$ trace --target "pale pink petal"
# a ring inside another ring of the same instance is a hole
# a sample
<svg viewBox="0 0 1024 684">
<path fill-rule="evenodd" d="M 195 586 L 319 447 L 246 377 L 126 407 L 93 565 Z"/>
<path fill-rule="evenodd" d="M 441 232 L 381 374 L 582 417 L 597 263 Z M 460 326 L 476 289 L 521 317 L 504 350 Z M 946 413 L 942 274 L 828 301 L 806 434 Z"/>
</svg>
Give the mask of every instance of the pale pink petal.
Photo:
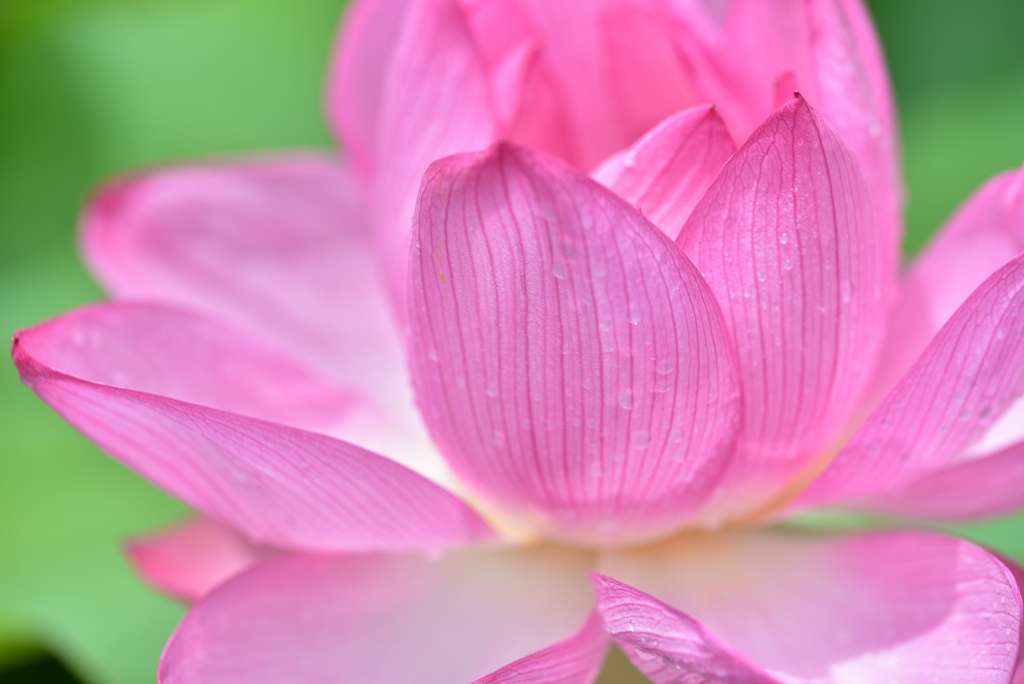
<svg viewBox="0 0 1024 684">
<path fill-rule="evenodd" d="M 383 255 L 385 271 L 398 315 L 404 316 L 410 228 L 420 181 L 429 164 L 435 160 L 455 153 L 484 148 L 499 136 L 499 128 L 483 58 L 469 32 L 466 19 L 456 0 L 414 0 L 405 14 L 398 41 L 386 77 L 375 143 L 377 166 L 371 197 L 374 225 Z"/>
<path fill-rule="evenodd" d="M 687 222 L 677 241 L 712 286 L 737 343 L 745 405 L 744 438 L 726 484 L 720 490 L 724 508 L 751 507 L 795 474 L 837 438 L 865 388 L 879 348 L 887 309 L 883 292 L 888 279 L 880 257 L 881 246 L 868 189 L 858 163 L 827 123 L 799 97 L 779 109 L 732 157 Z"/>
<path fill-rule="evenodd" d="M 351 174 L 344 165 L 311 155 L 261 158 L 163 170 L 120 179 L 103 188 L 91 201 L 82 222 L 82 244 L 88 264 L 113 298 L 167 302 L 191 308 L 250 331 L 334 381 L 357 388 L 408 417 L 412 410 L 402 350 L 376 270 L 370 236 Z"/>
<path fill-rule="evenodd" d="M 449 493 L 395 462 L 345 442 L 262 419 L 311 423 L 344 416 L 345 396 L 300 372 L 293 364 L 243 337 L 192 314 L 142 305 L 111 305 L 81 310 L 16 334 L 12 352 L 23 381 L 59 413 L 109 453 L 213 519 L 240 530 L 257 543 L 316 551 L 427 548 L 492 538 L 494 534 L 470 508 Z"/>
<path fill-rule="evenodd" d="M 375 150 L 387 76 L 403 23 L 403 17 L 412 0 L 360 0 L 351 4 L 333 52 L 327 85 L 326 106 L 330 122 L 338 139 L 357 164 L 365 180 L 370 181 L 375 170 Z"/>
<path fill-rule="evenodd" d="M 959 466 L 986 455 L 967 452 L 1024 393 L 1024 255 L 1018 256 L 984 282 L 946 323 L 913 367 L 866 421 L 826 470 L 793 504 L 798 507 L 827 503 L 836 505 L 875 508 L 870 496 L 898 492 L 947 468 Z M 1007 467 L 1007 477 L 1013 477 L 1015 458 L 997 461 L 1003 466 L 979 466 L 984 471 L 992 467 Z M 983 495 L 967 480 L 963 497 Z M 965 500 L 958 503 L 968 508 L 985 504 Z M 909 500 L 903 509 L 914 506 Z"/>
<path fill-rule="evenodd" d="M 872 495 L 866 500 L 857 502 L 859 506 L 894 516 L 932 520 L 960 521 L 977 519 L 1013 513 L 1024 507 L 1024 443 L 1018 443 L 992 455 L 956 463 L 927 473 L 903 486 L 885 490 Z"/>
<path fill-rule="evenodd" d="M 1012 680 L 1012 684 L 1020 684 L 1024 683 L 1024 630 L 1021 630 L 1021 642 L 1019 645 L 1015 671 Z M 1000 559 L 1011 573 L 1017 585 L 1019 591 L 1024 585 L 1024 569 L 1014 560 L 1001 556 Z"/>
<path fill-rule="evenodd" d="M 206 518 L 197 518 L 181 524 L 169 530 L 145 537 L 132 539 L 125 549 L 134 567 L 150 585 L 163 592 L 187 602 L 194 602 L 214 588 L 242 571 L 257 561 L 274 553 L 272 549 L 255 545 L 238 532 Z"/>
<path fill-rule="evenodd" d="M 674 240 L 697 203 L 703 196 L 725 163 L 737 149 L 716 110 L 707 106 L 700 106 L 673 115 L 653 129 L 628 149 L 618 153 L 604 162 L 591 175 L 622 198 L 637 206 L 644 216 Z"/>
<path fill-rule="evenodd" d="M 899 298 L 889 318 L 888 333 L 868 401 L 873 408 L 890 391 L 918 357 L 941 327 L 982 282 L 1024 249 L 1024 170 L 1017 169 L 1002 173 L 989 180 L 964 203 L 931 243 L 914 261 L 902 284 Z M 1024 425 L 1018 435 L 1024 438 Z"/>
<path fill-rule="evenodd" d="M 328 432 L 344 422 L 358 397 L 319 378 L 279 352 L 222 323 L 193 312 L 164 305 L 121 302 L 83 307 L 17 333 L 14 342 L 15 353 L 33 368 L 29 373 L 58 374 L 82 379 L 100 385 L 127 389 L 320 432 Z"/>
<path fill-rule="evenodd" d="M 650 596 L 608 577 L 595 574 L 594 581 L 599 610 L 608 633 L 639 669 L 655 684 L 673 684 L 680 681 L 714 682 L 718 684 L 779 684 L 776 680 L 729 647 L 697 621 Z"/>
<path fill-rule="evenodd" d="M 657 535 L 679 525 L 712 491 L 732 449 L 738 426 L 739 394 L 732 351 L 717 303 L 695 268 L 664 235 L 619 197 L 556 159 L 500 143 L 484 154 L 458 156 L 437 162 L 425 176 L 419 207 L 410 279 L 412 372 L 419 402 L 432 436 L 449 462 L 470 486 L 561 536 L 608 539 Z"/>
<path fill-rule="evenodd" d="M 597 677 L 608 649 L 608 638 L 601 620 L 596 613 L 592 613 L 582 628 L 573 636 L 549 647 L 518 660 L 479 680 L 474 684 L 591 684 Z"/>
<path fill-rule="evenodd" d="M 193 608 L 172 637 L 160 662 L 160 684 L 215 682 L 223 684 L 317 684 L 331 682 L 370 684 L 447 684 L 471 682 L 502 666 L 572 636 L 586 620 L 594 602 L 585 575 L 593 557 L 583 552 L 545 547 L 523 549 L 455 551 L 435 560 L 416 555 L 294 556 L 267 560 L 208 595 Z"/>
<path fill-rule="evenodd" d="M 634 664 L 653 673 L 655 682 L 667 681 L 673 664 L 676 677 L 717 666 L 734 681 L 832 682 L 836 684 L 928 684 L 948 682 L 1008 683 L 1017 658 L 1022 601 L 1010 571 L 991 554 L 965 541 L 942 536 L 913 533 L 875 533 L 841 537 L 795 532 L 690 535 L 650 548 L 608 553 L 599 567 L 601 573 L 630 586 L 612 585 L 612 592 L 598 584 L 598 608 L 616 628 L 612 637 L 647 653 L 632 652 Z"/>
</svg>

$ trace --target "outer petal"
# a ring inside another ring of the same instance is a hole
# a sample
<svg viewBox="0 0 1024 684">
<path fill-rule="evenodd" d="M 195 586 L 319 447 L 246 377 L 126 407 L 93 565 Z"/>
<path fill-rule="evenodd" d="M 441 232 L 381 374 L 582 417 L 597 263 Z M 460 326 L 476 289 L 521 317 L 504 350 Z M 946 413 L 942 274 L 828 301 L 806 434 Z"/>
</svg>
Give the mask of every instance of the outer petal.
<svg viewBox="0 0 1024 684">
<path fill-rule="evenodd" d="M 394 462 L 353 445 L 321 435 L 264 420 L 303 414 L 306 421 L 339 416 L 340 393 L 330 392 L 282 358 L 225 329 L 186 313 L 153 307 L 111 306 L 85 309 L 16 334 L 12 353 L 24 382 L 68 420 L 113 455 L 208 516 L 243 532 L 252 540 L 281 547 L 322 551 L 427 548 L 492 538 L 494 534 L 469 507 L 444 490 Z"/>
<path fill-rule="evenodd" d="M 403 23 L 403 16 L 412 0 L 360 0 L 351 4 L 335 47 L 327 83 L 326 104 L 330 122 L 342 146 L 352 155 L 367 181 L 373 177 L 375 149 L 387 75 L 391 64 Z"/>
<path fill-rule="evenodd" d="M 942 326 L 981 283 L 1024 249 L 1024 170 L 1018 169 L 999 174 L 987 182 L 967 200 L 922 254 L 917 257 L 903 281 L 898 301 L 890 316 L 886 341 L 869 397 L 872 407 L 882 400 L 918 357 Z"/>
<path fill-rule="evenodd" d="M 137 571 L 155 588 L 187 602 L 193 602 L 259 560 L 272 554 L 271 549 L 254 545 L 238 532 L 206 518 L 198 518 L 179 525 L 172 529 L 142 538 L 133 539 L 126 547 L 126 551 Z"/>
<path fill-rule="evenodd" d="M 722 121 L 713 107 L 699 106 L 669 117 L 628 149 L 614 155 L 592 173 L 593 177 L 624 199 L 636 205 L 647 218 L 674 239 L 727 160 L 737 150 Z"/>
<path fill-rule="evenodd" d="M 97 277 L 115 298 L 150 300 L 178 304 L 234 324 L 256 334 L 335 381 L 358 388 L 397 409 L 412 413 L 401 347 L 375 270 L 368 230 L 348 168 L 313 155 L 248 160 L 172 169 L 121 179 L 107 186 L 92 200 L 82 222 L 82 242 L 86 258 Z"/>
<path fill-rule="evenodd" d="M 454 157 L 435 164 L 425 177 L 417 217 L 417 235 L 410 275 L 413 379 L 428 427 L 452 467 L 493 501 L 520 510 L 557 534 L 594 540 L 635 539 L 672 529 L 710 494 L 732 448 L 737 427 L 738 390 L 732 353 L 714 297 L 697 272 L 667 238 L 618 197 L 561 163 L 502 143 L 484 155 Z"/>
<path fill-rule="evenodd" d="M 849 417 L 865 387 L 879 347 L 887 311 L 883 291 L 887 284 L 869 191 L 857 163 L 832 130 L 802 99 L 794 99 L 778 110 L 728 163 L 689 219 L 677 241 L 702 272 L 717 295 L 737 343 L 744 390 L 746 435 L 722 493 L 721 505 L 728 509 L 754 506 L 832 442 Z"/>
<path fill-rule="evenodd" d="M 478 680 L 475 684 L 589 684 L 597 678 L 608 649 L 608 638 L 601 621 L 596 614 L 592 614 L 580 631 L 571 637 L 547 648 L 520 659 Z"/>
<path fill-rule="evenodd" d="M 890 500 L 909 486 L 951 467 L 960 467 L 972 458 L 964 449 L 979 440 L 1024 391 L 1024 255 L 1019 256 L 986 280 L 949 320 L 910 371 L 866 421 L 835 460 L 795 503 L 796 507 L 825 503 L 885 510 L 883 501 L 873 501 L 872 495 L 881 494 Z M 1007 477 L 1012 478 L 1020 464 L 1012 458 L 994 461 L 1007 469 Z M 909 513 L 916 504 L 935 505 L 926 498 L 916 501 L 908 500 L 899 504 L 900 513 Z M 963 496 L 982 495 L 968 479 Z M 984 505 L 964 499 L 950 508 Z"/>
<path fill-rule="evenodd" d="M 433 561 L 414 555 L 375 555 L 330 557 L 296 556 L 271 559 L 217 590 L 195 606 L 172 637 L 161 661 L 160 684 L 215 682 L 226 684 L 357 682 L 361 684 L 448 684 L 472 681 L 509 662 L 571 636 L 584 621 L 593 603 L 585 577 L 590 555 L 564 549 L 534 548 L 519 550 L 458 551 Z"/>
<path fill-rule="evenodd" d="M 329 432 L 344 422 L 357 401 L 356 395 L 329 384 L 282 354 L 218 322 L 192 312 L 159 304 L 114 303 L 86 306 L 17 333 L 14 339 L 14 358 L 27 384 L 36 379 L 74 378 L 113 388 L 123 388 L 314 431 Z"/>
<path fill-rule="evenodd" d="M 906 485 L 874 494 L 862 506 L 891 515 L 932 520 L 969 520 L 1009 514 L 1024 508 L 1024 443 L 1017 443 L 997 453 L 980 458 L 962 461 L 923 475 Z"/>
<path fill-rule="evenodd" d="M 779 684 L 777 680 L 737 653 L 694 619 L 635 589 L 605 576 L 595 575 L 594 582 L 601 615 L 608 633 L 615 639 L 638 668 L 656 684 L 670 684 L 680 681 L 681 676 L 700 682 L 711 681 L 717 684 Z"/>
<path fill-rule="evenodd" d="M 385 267 L 399 314 L 404 315 L 410 227 L 420 180 L 431 162 L 447 155 L 486 147 L 499 136 L 499 129 L 482 56 L 470 35 L 466 20 L 456 0 L 416 0 L 405 14 L 398 42 L 387 75 L 375 144 L 378 167 L 372 194 L 373 218 L 385 259 Z"/>
<path fill-rule="evenodd" d="M 778 532 L 685 537 L 654 548 L 608 554 L 600 571 L 637 589 L 612 584 L 598 585 L 598 606 L 618 641 L 648 653 L 632 652 L 634 663 L 657 682 L 668 681 L 672 665 L 681 666 L 673 673 L 719 671 L 725 681 L 871 683 L 1008 682 L 1016 662 L 1021 614 L 1020 595 L 1010 572 L 994 556 L 966 542 L 948 537 L 908 533 L 875 533 L 835 539 Z"/>
</svg>

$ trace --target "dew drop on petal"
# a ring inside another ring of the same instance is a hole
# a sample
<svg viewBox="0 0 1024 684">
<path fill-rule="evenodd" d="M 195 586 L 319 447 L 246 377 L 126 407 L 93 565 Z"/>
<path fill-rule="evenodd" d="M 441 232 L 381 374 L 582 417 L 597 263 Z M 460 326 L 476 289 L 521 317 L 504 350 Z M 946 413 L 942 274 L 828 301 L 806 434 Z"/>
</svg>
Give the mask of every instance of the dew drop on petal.
<svg viewBox="0 0 1024 684">
<path fill-rule="evenodd" d="M 645 430 L 638 430 L 631 435 L 631 446 L 637 450 L 643 450 L 647 448 L 650 442 L 650 438 L 649 433 Z"/>
<path fill-rule="evenodd" d="M 635 406 L 637 401 L 636 394 L 632 389 L 624 388 L 618 393 L 618 403 L 623 409 L 630 410 Z"/>
<path fill-rule="evenodd" d="M 557 279 L 563 280 L 567 278 L 569 274 L 567 264 L 561 259 L 556 259 L 552 267 L 552 275 Z"/>
<path fill-rule="evenodd" d="M 852 297 L 853 291 L 853 287 L 851 281 L 842 281 L 840 285 L 840 294 L 841 300 L 844 304 L 849 303 Z"/>
</svg>

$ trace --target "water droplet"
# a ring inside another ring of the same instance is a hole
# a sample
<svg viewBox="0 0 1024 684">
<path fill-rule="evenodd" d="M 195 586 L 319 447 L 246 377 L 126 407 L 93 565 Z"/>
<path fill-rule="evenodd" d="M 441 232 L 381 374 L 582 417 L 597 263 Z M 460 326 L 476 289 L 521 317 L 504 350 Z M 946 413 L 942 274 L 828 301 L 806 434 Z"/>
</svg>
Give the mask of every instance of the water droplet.
<svg viewBox="0 0 1024 684">
<path fill-rule="evenodd" d="M 782 263 L 782 265 L 783 269 L 787 271 L 792 270 L 793 266 L 792 261 L 789 259 L 784 259 Z"/>
<path fill-rule="evenodd" d="M 594 478 L 598 478 L 602 476 L 603 472 L 602 464 L 598 461 L 596 461 L 591 464 L 589 468 L 589 472 L 590 476 Z"/>
<path fill-rule="evenodd" d="M 530 430 L 532 427 L 532 422 L 528 419 L 523 419 L 525 420 L 521 421 L 520 425 L 523 430 Z"/>
<path fill-rule="evenodd" d="M 429 349 L 427 356 L 429 361 L 436 363 L 438 362 L 438 355 L 435 349 Z"/>
<path fill-rule="evenodd" d="M 656 373 L 660 375 L 666 375 L 670 374 L 674 371 L 675 363 L 674 359 L 667 358 L 659 361 L 656 367 Z"/>
<path fill-rule="evenodd" d="M 648 661 L 653 660 L 659 657 L 656 653 L 651 652 L 641 648 L 636 648 L 635 651 L 636 654 L 639 659 Z"/>
<path fill-rule="evenodd" d="M 655 384 L 655 391 L 658 393 L 666 393 L 671 390 L 672 386 L 671 382 L 662 380 Z"/>
<path fill-rule="evenodd" d="M 851 281 L 842 281 L 840 285 L 840 295 L 842 303 L 849 303 L 852 297 L 853 287 Z"/>
<path fill-rule="evenodd" d="M 628 310 L 628 322 L 632 325 L 636 325 L 640 322 L 641 318 L 641 312 L 639 307 L 635 306 L 630 306 Z"/>
<path fill-rule="evenodd" d="M 779 237 L 779 243 L 783 245 L 787 244 L 789 239 L 787 234 L 786 233 L 782 233 Z"/>
<path fill-rule="evenodd" d="M 484 389 L 485 395 L 492 398 L 497 397 L 498 393 L 498 389 L 495 383 L 492 382 L 487 384 Z"/>
<path fill-rule="evenodd" d="M 646 449 L 650 443 L 650 438 L 649 433 L 645 430 L 638 430 L 632 434 L 631 441 L 631 445 L 634 449 L 641 450 Z"/>
<path fill-rule="evenodd" d="M 627 151 L 622 160 L 623 166 L 627 168 L 633 168 L 636 163 L 636 157 L 637 153 L 635 149 L 631 149 Z"/>
<path fill-rule="evenodd" d="M 505 436 L 503 432 L 497 429 L 492 436 L 492 442 L 495 446 L 500 447 L 504 446 L 505 442 Z"/>
<path fill-rule="evenodd" d="M 621 390 L 618 395 L 618 403 L 623 409 L 630 410 L 636 405 L 637 401 L 636 393 L 631 389 L 626 388 Z"/>
<path fill-rule="evenodd" d="M 556 259 L 552 267 L 552 275 L 557 279 L 563 280 L 567 278 L 569 274 L 568 268 L 565 262 L 561 259 Z"/>
</svg>

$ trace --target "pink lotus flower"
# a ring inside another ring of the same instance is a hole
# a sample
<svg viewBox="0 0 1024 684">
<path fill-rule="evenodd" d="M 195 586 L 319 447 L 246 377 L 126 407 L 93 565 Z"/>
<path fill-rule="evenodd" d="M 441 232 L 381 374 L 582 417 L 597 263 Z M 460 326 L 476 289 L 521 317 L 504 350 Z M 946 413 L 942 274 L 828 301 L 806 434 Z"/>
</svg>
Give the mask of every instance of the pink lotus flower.
<svg viewBox="0 0 1024 684">
<path fill-rule="evenodd" d="M 592 682 L 612 641 L 654 682 L 1010 682 L 1018 657 L 1022 603 L 1012 568 L 970 543 L 934 534 L 888 531 L 833 536 L 769 527 L 815 505 L 948 521 L 1001 513 L 1024 505 L 1021 395 L 1024 391 L 1024 170 L 997 177 L 971 199 L 901 281 L 896 276 L 899 207 L 893 118 L 884 69 L 864 11 L 854 0 L 658 4 L 382 1 L 358 4 L 350 18 L 332 91 L 332 109 L 357 169 L 314 157 L 268 158 L 153 173 L 114 182 L 94 199 L 83 221 L 85 256 L 116 301 L 75 311 L 16 335 L 13 355 L 27 385 L 107 451 L 192 505 L 205 518 L 132 547 L 136 564 L 156 585 L 196 603 L 166 647 L 160 682 Z M 397 301 L 409 336 L 402 343 L 387 313 Z M 378 254 L 387 265 L 389 296 L 375 286 Z M 431 443 L 412 410 L 406 364 Z"/>
</svg>

